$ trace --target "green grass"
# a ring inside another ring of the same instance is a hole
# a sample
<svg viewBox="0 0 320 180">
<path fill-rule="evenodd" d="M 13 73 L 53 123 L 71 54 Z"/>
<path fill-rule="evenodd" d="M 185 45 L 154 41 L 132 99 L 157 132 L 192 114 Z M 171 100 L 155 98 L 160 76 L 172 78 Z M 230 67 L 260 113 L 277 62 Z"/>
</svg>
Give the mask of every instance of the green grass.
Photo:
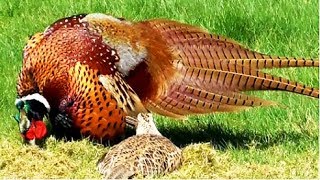
<svg viewBox="0 0 320 180">
<path fill-rule="evenodd" d="M 83 0 L 74 1 L 70 0 L 59 1 L 53 0 L 44 1 L 32 0 L 1 0 L 0 5 L 0 140 L 0 177 L 17 178 L 50 178 L 101 178 L 95 168 L 96 160 L 108 149 L 98 145 L 94 145 L 86 140 L 75 142 L 63 142 L 50 138 L 46 144 L 46 150 L 22 145 L 17 125 L 11 116 L 16 113 L 14 102 L 16 95 L 16 78 L 22 62 L 22 49 L 29 35 L 42 31 L 51 23 L 62 17 L 80 13 L 103 12 L 135 21 L 153 18 L 167 18 L 203 27 L 216 34 L 220 34 L 236 40 L 256 51 L 280 56 L 313 57 L 318 57 L 318 27 L 319 23 L 318 14 L 318 2 L 314 0 L 254 0 L 232 0 L 228 1 L 218 0 L 170 0 L 166 1 L 122 0 L 91 1 Z M 184 159 L 182 167 L 163 178 L 316 178 L 318 174 L 319 144 L 318 146 L 319 109 L 318 100 L 299 95 L 282 92 L 249 92 L 262 98 L 278 102 L 280 106 L 250 109 L 242 112 L 227 114 L 222 113 L 208 116 L 194 116 L 183 122 L 178 122 L 162 117 L 157 117 L 157 124 L 161 132 L 183 148 Z M 284 69 L 267 71 L 276 75 L 299 81 L 314 87 L 318 87 L 318 68 Z"/>
</svg>

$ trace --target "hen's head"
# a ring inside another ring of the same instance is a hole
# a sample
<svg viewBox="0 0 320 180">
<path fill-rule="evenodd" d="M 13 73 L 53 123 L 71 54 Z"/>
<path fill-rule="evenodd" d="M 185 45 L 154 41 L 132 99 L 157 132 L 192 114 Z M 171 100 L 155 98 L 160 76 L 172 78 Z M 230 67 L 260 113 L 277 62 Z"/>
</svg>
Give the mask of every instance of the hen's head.
<svg viewBox="0 0 320 180">
<path fill-rule="evenodd" d="M 146 134 L 159 135 L 161 136 L 161 134 L 157 129 L 153 119 L 152 113 L 139 113 L 137 117 L 137 124 L 136 131 L 136 135 Z"/>
</svg>

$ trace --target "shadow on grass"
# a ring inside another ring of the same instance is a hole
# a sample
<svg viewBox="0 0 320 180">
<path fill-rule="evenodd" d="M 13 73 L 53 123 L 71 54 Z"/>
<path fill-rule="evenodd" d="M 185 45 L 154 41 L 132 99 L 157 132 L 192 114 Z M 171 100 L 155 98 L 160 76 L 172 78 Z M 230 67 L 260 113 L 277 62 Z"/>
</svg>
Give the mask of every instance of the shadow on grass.
<svg viewBox="0 0 320 180">
<path fill-rule="evenodd" d="M 203 122 L 199 121 L 179 122 L 172 120 L 167 120 L 160 118 L 156 123 L 159 131 L 166 137 L 170 139 L 175 144 L 181 148 L 193 143 L 201 143 L 210 142 L 216 149 L 223 150 L 227 148 L 232 148 L 247 149 L 253 146 L 256 148 L 263 149 L 273 145 L 290 141 L 291 142 L 300 143 L 307 140 L 316 141 L 318 137 L 315 135 L 309 135 L 289 130 L 275 131 L 267 133 L 268 132 L 261 132 L 250 129 L 244 129 L 234 128 L 211 121 Z M 57 135 L 63 130 L 56 130 L 55 137 L 58 139 L 66 141 L 83 139 L 82 135 L 78 135 L 66 136 L 74 138 L 66 138 L 65 134 Z M 101 142 L 95 141 L 94 144 L 103 144 L 107 146 L 111 146 L 118 143 L 124 139 L 122 138 L 118 138 L 112 141 Z M 126 133 L 126 137 L 134 135 L 136 130 L 127 128 Z"/>
<path fill-rule="evenodd" d="M 295 132 L 291 131 L 280 131 L 270 134 L 264 134 L 256 132 L 251 131 L 247 129 L 241 130 L 232 130 L 225 126 L 219 124 L 211 123 L 201 123 L 197 124 L 181 123 L 173 124 L 167 125 L 162 124 L 158 126 L 158 130 L 166 137 L 170 139 L 175 144 L 180 147 L 184 147 L 190 144 L 195 143 L 203 143 L 210 142 L 216 149 L 223 150 L 227 148 L 248 149 L 253 146 L 257 149 L 264 149 L 276 144 L 278 144 L 289 141 L 298 143 L 306 140 L 317 141 L 317 137 L 315 136 L 310 137 L 310 136 Z M 112 141 L 102 142 L 93 141 L 94 144 L 103 144 L 106 146 L 112 146 L 122 141 L 124 139 L 120 138 Z M 83 139 L 85 137 L 73 138 L 69 138 L 54 136 L 58 139 L 66 141 Z M 135 130 L 127 127 L 126 134 L 126 138 L 135 134 Z"/>
<path fill-rule="evenodd" d="M 308 139 L 309 141 L 314 139 L 316 141 L 318 137 L 310 137 L 306 135 L 293 132 L 284 131 L 280 131 L 272 134 L 262 134 L 257 132 L 253 132 L 245 129 L 241 131 L 237 130 L 233 131 L 229 129 L 218 124 L 208 123 L 210 124 L 194 124 L 191 126 L 186 124 L 181 125 L 159 126 L 158 128 L 161 133 L 175 143 L 178 147 L 184 147 L 190 144 L 195 143 L 199 143 L 210 142 L 216 149 L 223 150 L 227 148 L 234 148 L 247 149 L 252 146 L 256 148 L 262 149 L 267 148 L 272 145 L 290 141 L 291 142 L 296 142 L 298 143 L 304 140 Z M 130 130 L 129 135 L 135 134 L 133 130 Z"/>
</svg>

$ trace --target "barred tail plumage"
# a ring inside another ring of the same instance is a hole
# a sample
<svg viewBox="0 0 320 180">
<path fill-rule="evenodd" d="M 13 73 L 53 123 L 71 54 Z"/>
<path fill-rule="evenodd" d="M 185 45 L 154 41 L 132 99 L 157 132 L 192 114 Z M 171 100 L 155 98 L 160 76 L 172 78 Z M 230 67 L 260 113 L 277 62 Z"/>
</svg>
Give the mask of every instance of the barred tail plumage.
<svg viewBox="0 0 320 180">
<path fill-rule="evenodd" d="M 226 70 L 205 69 L 201 68 L 189 67 L 184 67 L 185 70 L 181 70 L 181 72 L 184 76 L 184 81 L 182 82 L 187 82 L 189 84 L 196 84 L 204 89 L 213 89 L 222 91 L 235 91 L 262 90 L 281 90 L 285 91 L 292 92 L 317 98 L 319 98 L 319 90 L 315 88 L 305 86 L 305 85 L 281 77 L 277 77 L 254 69 L 250 69 L 246 67 L 242 66 L 242 68 L 238 68 Z M 201 82 L 204 85 L 200 85 Z"/>
<path fill-rule="evenodd" d="M 226 61 L 230 64 L 235 64 L 257 69 L 272 68 L 277 68 L 296 67 L 319 67 L 319 60 L 300 58 L 301 59 L 295 58 L 282 57 L 278 57 L 266 56 L 264 54 L 264 57 L 260 59 L 228 59 L 224 61 Z"/>
<path fill-rule="evenodd" d="M 208 33 L 204 30 L 179 23 L 163 20 L 150 21 L 148 24 L 158 31 L 170 46 L 177 57 L 172 63 L 177 72 L 175 79 L 171 80 L 166 91 L 155 100 L 149 103 L 149 109 L 168 116 L 179 117 L 189 114 L 210 113 L 218 111 L 234 111 L 248 107 L 272 105 L 276 103 L 270 101 L 264 100 L 244 94 L 243 91 L 262 90 L 279 90 L 291 92 L 313 97 L 319 98 L 319 90 L 287 79 L 282 77 L 277 77 L 261 71 L 261 69 L 274 68 L 301 67 L 319 67 L 319 60 L 312 59 L 271 56 L 251 50 L 230 39 Z"/>
</svg>

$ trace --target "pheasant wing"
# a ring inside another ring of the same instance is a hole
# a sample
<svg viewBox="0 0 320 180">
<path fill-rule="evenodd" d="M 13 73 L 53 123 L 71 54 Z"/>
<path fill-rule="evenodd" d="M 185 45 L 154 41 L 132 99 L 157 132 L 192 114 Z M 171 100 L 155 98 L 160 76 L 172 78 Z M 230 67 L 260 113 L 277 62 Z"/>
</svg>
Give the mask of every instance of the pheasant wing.
<svg viewBox="0 0 320 180">
<path fill-rule="evenodd" d="M 134 91 L 122 78 L 120 73 L 117 72 L 113 75 L 100 75 L 99 78 L 99 82 L 101 82 L 107 91 L 111 92 L 115 98 L 119 106 L 125 111 L 128 116 L 135 117 L 140 113 L 143 112 L 147 112 L 147 111 L 141 102 L 138 96 Z"/>
</svg>

